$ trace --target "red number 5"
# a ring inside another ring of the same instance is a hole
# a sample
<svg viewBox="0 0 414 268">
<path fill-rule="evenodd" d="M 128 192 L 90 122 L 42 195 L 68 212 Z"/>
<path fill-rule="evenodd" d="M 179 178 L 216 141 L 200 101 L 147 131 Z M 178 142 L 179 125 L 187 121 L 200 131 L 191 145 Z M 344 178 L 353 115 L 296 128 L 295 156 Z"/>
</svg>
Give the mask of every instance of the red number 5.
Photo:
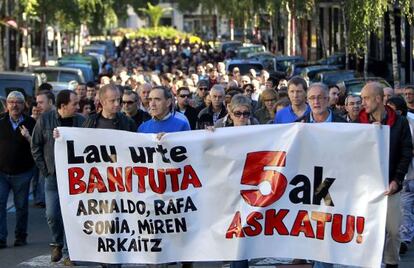
<svg viewBox="0 0 414 268">
<path fill-rule="evenodd" d="M 257 152 L 248 153 L 246 159 L 241 180 L 241 185 L 248 185 L 257 186 L 264 181 L 268 181 L 271 186 L 271 193 L 263 196 L 259 189 L 251 190 L 241 190 L 240 193 L 245 201 L 252 206 L 259 207 L 265 207 L 272 204 L 282 197 L 287 186 L 287 179 L 282 173 L 271 170 L 264 170 L 264 166 L 269 166 L 284 167 L 286 163 L 286 152 L 274 151 L 263 151 Z"/>
</svg>

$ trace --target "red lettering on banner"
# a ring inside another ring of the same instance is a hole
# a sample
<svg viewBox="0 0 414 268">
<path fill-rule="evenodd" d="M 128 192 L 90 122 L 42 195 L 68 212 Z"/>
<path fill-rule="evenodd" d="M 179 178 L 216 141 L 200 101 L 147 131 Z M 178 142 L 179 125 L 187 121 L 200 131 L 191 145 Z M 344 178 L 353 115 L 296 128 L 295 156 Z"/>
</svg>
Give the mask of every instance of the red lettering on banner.
<svg viewBox="0 0 414 268">
<path fill-rule="evenodd" d="M 263 215 L 259 212 L 254 212 L 249 214 L 246 220 L 246 222 L 248 226 L 243 228 L 244 233 L 248 236 L 254 236 L 258 235 L 262 232 L 262 228 L 261 224 L 257 220 L 263 219 Z"/>
<path fill-rule="evenodd" d="M 184 172 L 182 181 L 181 186 L 181 190 L 185 190 L 188 188 L 190 184 L 192 184 L 194 188 L 198 188 L 202 187 L 202 185 L 196 173 L 192 167 L 191 165 L 188 165 L 184 167 Z"/>
<path fill-rule="evenodd" d="M 314 238 L 315 237 L 312 226 L 310 222 L 309 216 L 307 211 L 301 210 L 298 213 L 293 225 L 290 235 L 295 236 L 299 236 L 299 235 L 302 231 L 306 237 Z"/>
<path fill-rule="evenodd" d="M 170 183 L 172 192 L 176 192 L 182 190 L 187 190 L 191 185 L 195 188 L 201 188 L 202 184 L 197 174 L 191 165 L 185 165 L 183 169 L 177 168 L 155 170 L 147 167 L 112 167 L 107 168 L 106 174 L 101 174 L 96 167 L 92 167 L 89 171 L 89 176 L 85 178 L 85 172 L 82 168 L 76 167 L 72 167 L 68 169 L 69 185 L 69 194 L 73 195 L 85 193 L 93 193 L 96 189 L 99 192 L 132 192 L 135 185 L 137 193 L 144 193 L 149 189 L 155 193 L 163 194 L 167 191 L 168 182 Z M 89 178 L 86 183 L 86 178 Z M 182 177 L 178 176 L 182 174 Z"/>
<path fill-rule="evenodd" d="M 298 237 L 302 232 L 307 239 L 317 239 L 322 240 L 326 239 L 325 232 L 328 231 L 335 242 L 344 243 L 349 243 L 353 239 L 355 224 L 355 216 L 347 216 L 346 223 L 342 221 L 343 215 L 339 214 L 333 214 L 324 212 L 300 210 L 295 214 L 289 216 L 290 211 L 286 209 L 281 209 L 277 211 L 274 209 L 270 209 L 263 212 L 254 211 L 247 215 L 245 223 L 242 223 L 242 218 L 239 211 L 236 212 L 226 232 L 226 238 L 228 239 L 258 236 L 262 234 L 266 236 L 278 235 L 283 236 L 293 236 Z M 356 227 L 358 235 L 356 241 L 358 243 L 362 243 L 362 237 L 365 219 L 362 217 L 357 217 Z M 291 218 L 296 217 L 289 230 L 284 221 L 287 218 Z M 340 232 L 345 226 L 345 233 Z M 316 224 L 316 236 L 314 228 Z"/>
<path fill-rule="evenodd" d="M 287 186 L 287 178 L 281 173 L 276 171 L 264 170 L 265 165 L 266 166 L 284 167 L 286 163 L 286 153 L 277 151 L 262 151 L 258 152 L 252 152 L 247 154 L 242 176 L 241 183 L 243 185 L 249 185 L 256 186 L 265 181 L 269 182 L 271 186 L 271 193 L 267 195 L 262 195 L 260 190 L 240 190 L 241 195 L 246 202 L 252 206 L 259 207 L 265 207 L 271 205 L 282 197 Z"/>
<path fill-rule="evenodd" d="M 238 211 L 237 211 L 226 233 L 226 238 L 229 239 L 233 238 L 234 236 L 239 237 L 244 237 L 244 234 L 242 229 L 240 212 Z"/>
<path fill-rule="evenodd" d="M 266 211 L 265 231 L 265 235 L 273 235 L 273 230 L 276 229 L 277 233 L 281 235 L 289 235 L 289 234 L 288 230 L 283 222 L 283 220 L 289 212 L 290 211 L 286 209 L 282 209 L 276 212 L 276 210 L 275 209 L 271 209 Z"/>
<path fill-rule="evenodd" d="M 355 217 L 349 215 L 346 217 L 345 230 L 343 233 L 342 230 L 343 215 L 337 214 L 336 213 L 333 217 L 332 228 L 332 236 L 333 240 L 339 243 L 347 243 L 351 241 L 353 239 L 354 235 L 355 221 Z"/>
<path fill-rule="evenodd" d="M 69 193 L 70 195 L 74 195 L 82 193 L 86 190 L 86 183 L 80 179 L 84 176 L 84 172 L 82 168 L 77 167 L 73 167 L 68 169 L 69 185 Z"/>
<path fill-rule="evenodd" d="M 90 174 L 89 179 L 87 192 L 89 193 L 93 193 L 96 188 L 98 191 L 99 192 L 106 192 L 108 191 L 103 180 L 101 175 L 100 175 L 99 171 L 96 167 L 92 167 L 90 171 Z"/>
<path fill-rule="evenodd" d="M 332 215 L 329 213 L 319 212 L 313 211 L 312 210 L 311 215 L 312 220 L 316 220 L 317 224 L 316 233 L 316 238 L 322 240 L 324 239 L 325 231 L 325 226 L 326 222 L 330 222 L 332 219 Z"/>
</svg>

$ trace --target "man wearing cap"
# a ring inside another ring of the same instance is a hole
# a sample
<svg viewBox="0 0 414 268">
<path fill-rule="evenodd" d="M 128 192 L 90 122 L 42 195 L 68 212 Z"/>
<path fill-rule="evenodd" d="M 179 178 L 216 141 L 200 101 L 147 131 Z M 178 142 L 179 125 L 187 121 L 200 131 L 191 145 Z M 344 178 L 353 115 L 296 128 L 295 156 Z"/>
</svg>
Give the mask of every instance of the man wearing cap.
<svg viewBox="0 0 414 268">
<path fill-rule="evenodd" d="M 8 112 L 0 118 L 0 249 L 7 247 L 7 203 L 10 190 L 13 190 L 14 200 L 14 205 L 16 209 L 16 215 L 15 238 L 14 246 L 21 246 L 26 245 L 28 218 L 28 202 L 30 183 L 33 173 L 34 162 L 30 150 L 30 142 L 31 134 L 35 125 L 36 121 L 23 113 L 25 106 L 25 99 L 23 93 L 16 91 L 11 91 L 8 96 L 6 102 Z"/>
</svg>

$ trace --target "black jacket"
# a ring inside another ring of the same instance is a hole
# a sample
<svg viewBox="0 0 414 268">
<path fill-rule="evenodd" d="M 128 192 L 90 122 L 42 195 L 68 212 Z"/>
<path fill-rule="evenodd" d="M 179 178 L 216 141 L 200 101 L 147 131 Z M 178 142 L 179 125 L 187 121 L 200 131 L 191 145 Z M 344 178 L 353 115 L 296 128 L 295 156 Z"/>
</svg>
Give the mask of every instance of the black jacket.
<svg viewBox="0 0 414 268">
<path fill-rule="evenodd" d="M 402 183 L 407 172 L 408 168 L 413 156 L 412 152 L 413 148 L 410 129 L 409 124 L 406 118 L 395 113 L 393 109 L 387 106 L 386 107 L 387 116 L 382 122 L 383 125 L 390 125 L 390 142 L 389 165 L 389 182 L 395 180 L 399 186 L 400 191 L 402 187 Z M 359 116 L 359 123 L 371 123 L 369 116 L 363 108 Z"/>
<path fill-rule="evenodd" d="M 55 175 L 54 145 L 53 129 L 57 127 L 61 126 L 60 117 L 56 109 L 50 111 L 42 114 L 37 121 L 33 132 L 32 139 L 32 154 L 36 164 L 40 171 L 43 176 Z M 85 119 L 81 114 L 75 114 L 73 118 L 73 127 L 81 127 Z"/>
<path fill-rule="evenodd" d="M 35 165 L 32 156 L 29 141 L 21 135 L 19 127 L 24 125 L 28 130 L 30 134 L 32 134 L 36 121 L 29 116 L 23 115 L 24 120 L 20 123 L 18 128 L 14 131 L 11 123 L 9 114 L 6 114 L 0 118 L 0 171 L 7 174 L 12 175 L 23 173 L 30 170 Z"/>
<path fill-rule="evenodd" d="M 137 130 L 142 123 L 151 119 L 151 116 L 146 112 L 140 109 L 138 109 L 136 114 L 134 116 L 130 117 L 135 123 L 135 131 L 137 131 Z"/>
<path fill-rule="evenodd" d="M 130 118 L 120 112 L 119 111 L 116 115 L 116 120 L 114 121 L 115 127 L 115 129 L 119 130 L 123 130 L 133 132 L 137 132 L 137 128 L 135 126 L 135 122 Z M 84 121 L 83 127 L 88 128 L 96 128 L 97 126 L 97 121 L 100 116 L 101 118 L 101 113 L 97 113 L 90 115 L 85 122 Z"/>
<path fill-rule="evenodd" d="M 196 128 L 198 117 L 198 113 L 196 109 L 190 106 L 187 106 L 184 114 L 188 120 L 191 128 L 191 130 L 195 130 Z M 180 112 L 179 109 L 178 105 L 176 108 L 177 113 L 178 112 Z"/>
<path fill-rule="evenodd" d="M 214 126 L 213 117 L 214 111 L 213 113 L 212 107 L 211 105 L 201 110 L 198 116 L 197 127 L 197 129 L 204 129 L 208 126 Z M 227 113 L 227 111 L 224 105 L 222 105 L 222 108 L 220 113 L 218 117 L 218 119 L 223 118 Z"/>
</svg>

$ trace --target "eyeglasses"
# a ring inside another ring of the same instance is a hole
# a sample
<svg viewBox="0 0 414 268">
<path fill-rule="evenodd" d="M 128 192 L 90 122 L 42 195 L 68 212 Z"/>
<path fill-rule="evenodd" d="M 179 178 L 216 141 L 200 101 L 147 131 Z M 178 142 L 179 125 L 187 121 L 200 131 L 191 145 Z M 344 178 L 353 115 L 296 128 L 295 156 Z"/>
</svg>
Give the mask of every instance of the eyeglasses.
<svg viewBox="0 0 414 268">
<path fill-rule="evenodd" d="M 234 116 L 239 118 L 239 117 L 243 116 L 244 117 L 250 117 L 251 113 L 247 111 L 246 112 L 242 112 L 236 111 L 237 112 L 233 112 L 233 114 Z"/>
<path fill-rule="evenodd" d="M 184 95 L 183 93 L 183 95 L 179 95 L 180 98 L 188 98 L 191 96 L 188 94 Z"/>
<path fill-rule="evenodd" d="M 245 92 L 251 93 L 255 91 L 254 90 L 249 88 L 248 88 L 244 90 L 246 91 Z"/>
<path fill-rule="evenodd" d="M 273 102 L 277 99 L 273 98 L 271 99 L 265 99 L 262 101 L 267 102 Z"/>
<path fill-rule="evenodd" d="M 126 104 L 131 105 L 135 103 L 135 101 L 122 101 L 122 104 Z"/>
<path fill-rule="evenodd" d="M 206 87 L 200 87 L 199 90 L 204 91 L 208 91 L 208 88 Z"/>
<path fill-rule="evenodd" d="M 328 98 L 324 96 L 312 96 L 308 98 L 308 101 L 315 102 L 316 100 L 320 101 L 325 100 Z"/>
</svg>

